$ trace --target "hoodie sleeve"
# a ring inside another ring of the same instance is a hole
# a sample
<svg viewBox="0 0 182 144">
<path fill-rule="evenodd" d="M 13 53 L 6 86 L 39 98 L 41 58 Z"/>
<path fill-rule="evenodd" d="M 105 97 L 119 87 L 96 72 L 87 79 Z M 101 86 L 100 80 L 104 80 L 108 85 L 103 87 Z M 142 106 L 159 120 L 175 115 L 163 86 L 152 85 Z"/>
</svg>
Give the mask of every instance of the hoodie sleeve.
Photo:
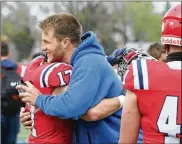
<svg viewBox="0 0 182 144">
<path fill-rule="evenodd" d="M 95 76 L 90 70 L 82 68 L 77 67 L 73 72 L 72 74 L 70 83 L 68 87 L 67 91 L 57 96 L 43 95 L 39 95 L 36 101 L 35 105 L 41 109 L 45 114 L 62 118 L 66 119 L 71 118 L 72 118 L 76 119 L 82 115 L 88 110 L 96 96 L 98 90 L 100 79 Z"/>
</svg>

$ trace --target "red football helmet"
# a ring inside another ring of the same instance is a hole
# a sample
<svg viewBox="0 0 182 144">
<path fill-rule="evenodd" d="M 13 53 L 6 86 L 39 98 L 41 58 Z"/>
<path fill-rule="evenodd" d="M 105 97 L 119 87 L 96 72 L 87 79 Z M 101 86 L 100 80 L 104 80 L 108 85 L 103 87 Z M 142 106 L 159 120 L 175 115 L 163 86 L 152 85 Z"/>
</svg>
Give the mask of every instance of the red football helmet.
<svg viewBox="0 0 182 144">
<path fill-rule="evenodd" d="M 182 46 L 182 38 L 181 34 L 182 28 L 181 30 L 182 25 L 181 12 L 181 4 L 179 4 L 172 7 L 172 8 L 168 10 L 168 11 L 165 15 L 162 21 L 162 34 L 161 41 L 163 45 L 171 45 Z"/>
</svg>

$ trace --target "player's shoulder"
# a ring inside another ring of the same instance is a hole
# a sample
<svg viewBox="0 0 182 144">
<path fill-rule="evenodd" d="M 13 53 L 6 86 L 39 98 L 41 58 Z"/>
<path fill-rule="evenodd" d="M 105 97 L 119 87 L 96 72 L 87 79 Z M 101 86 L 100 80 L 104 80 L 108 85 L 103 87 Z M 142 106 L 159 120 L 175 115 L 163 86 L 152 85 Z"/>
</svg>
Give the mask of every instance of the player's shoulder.
<svg viewBox="0 0 182 144">
<path fill-rule="evenodd" d="M 51 87 L 64 86 L 68 84 L 70 79 L 71 73 L 72 75 L 72 66 L 68 64 L 59 62 L 54 63 L 46 64 L 42 65 L 39 69 L 40 73 L 40 83 L 41 87 Z"/>
<path fill-rule="evenodd" d="M 30 61 L 30 65 L 35 65 L 35 64 L 39 65 L 43 64 L 44 60 L 45 60 L 45 56 L 41 55 L 40 55 L 36 57 Z"/>
<path fill-rule="evenodd" d="M 52 63 L 47 63 L 41 66 L 40 72 L 41 70 L 43 74 L 44 73 L 47 74 L 47 73 L 51 74 L 55 74 L 59 72 L 63 72 L 67 70 L 72 70 L 72 66 L 68 64 L 60 62 L 56 62 Z"/>
<path fill-rule="evenodd" d="M 149 90 L 149 79 L 150 73 L 154 73 L 155 67 L 157 67 L 158 63 L 157 61 L 145 59 L 136 59 L 138 60 L 133 60 L 130 65 L 129 68 L 126 73 L 124 77 L 123 84 L 126 89 L 133 90 Z"/>
<path fill-rule="evenodd" d="M 38 56 L 36 57 L 30 61 L 26 68 L 25 74 L 26 76 L 26 73 L 31 73 L 35 71 L 38 67 L 44 63 L 44 56 Z"/>
</svg>

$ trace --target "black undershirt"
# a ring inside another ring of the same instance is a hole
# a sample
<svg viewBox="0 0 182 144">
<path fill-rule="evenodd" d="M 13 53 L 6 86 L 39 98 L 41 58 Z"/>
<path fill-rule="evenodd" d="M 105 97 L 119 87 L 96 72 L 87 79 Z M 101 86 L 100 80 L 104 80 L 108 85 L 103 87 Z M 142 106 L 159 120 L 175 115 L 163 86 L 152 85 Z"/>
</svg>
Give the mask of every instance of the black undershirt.
<svg viewBox="0 0 182 144">
<path fill-rule="evenodd" d="M 176 52 L 169 54 L 167 57 L 166 62 L 177 61 L 182 61 L 182 52 Z"/>
</svg>

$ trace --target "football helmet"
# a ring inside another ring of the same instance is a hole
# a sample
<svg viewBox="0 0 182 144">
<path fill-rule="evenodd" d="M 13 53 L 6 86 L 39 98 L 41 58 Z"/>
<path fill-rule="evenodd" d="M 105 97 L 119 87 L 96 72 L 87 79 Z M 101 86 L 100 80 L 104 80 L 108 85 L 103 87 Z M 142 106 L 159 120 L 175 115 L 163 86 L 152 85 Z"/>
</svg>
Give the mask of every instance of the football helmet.
<svg viewBox="0 0 182 144">
<path fill-rule="evenodd" d="M 129 67 L 129 66 L 133 59 L 134 60 L 141 59 L 145 59 L 156 60 L 155 58 L 150 55 L 145 51 L 142 49 L 130 48 L 126 48 L 123 53 L 120 57 L 119 56 L 117 60 L 118 66 L 118 74 L 121 78 L 122 82 L 124 77 L 124 76 Z"/>
<path fill-rule="evenodd" d="M 181 4 L 179 4 L 172 7 L 172 8 L 168 10 L 168 11 L 165 15 L 162 21 L 162 32 L 161 43 L 164 45 L 171 45 L 182 46 L 182 40 L 181 36 L 182 34 L 181 30 L 182 32 L 181 26 L 182 28 L 181 11 Z"/>
</svg>

